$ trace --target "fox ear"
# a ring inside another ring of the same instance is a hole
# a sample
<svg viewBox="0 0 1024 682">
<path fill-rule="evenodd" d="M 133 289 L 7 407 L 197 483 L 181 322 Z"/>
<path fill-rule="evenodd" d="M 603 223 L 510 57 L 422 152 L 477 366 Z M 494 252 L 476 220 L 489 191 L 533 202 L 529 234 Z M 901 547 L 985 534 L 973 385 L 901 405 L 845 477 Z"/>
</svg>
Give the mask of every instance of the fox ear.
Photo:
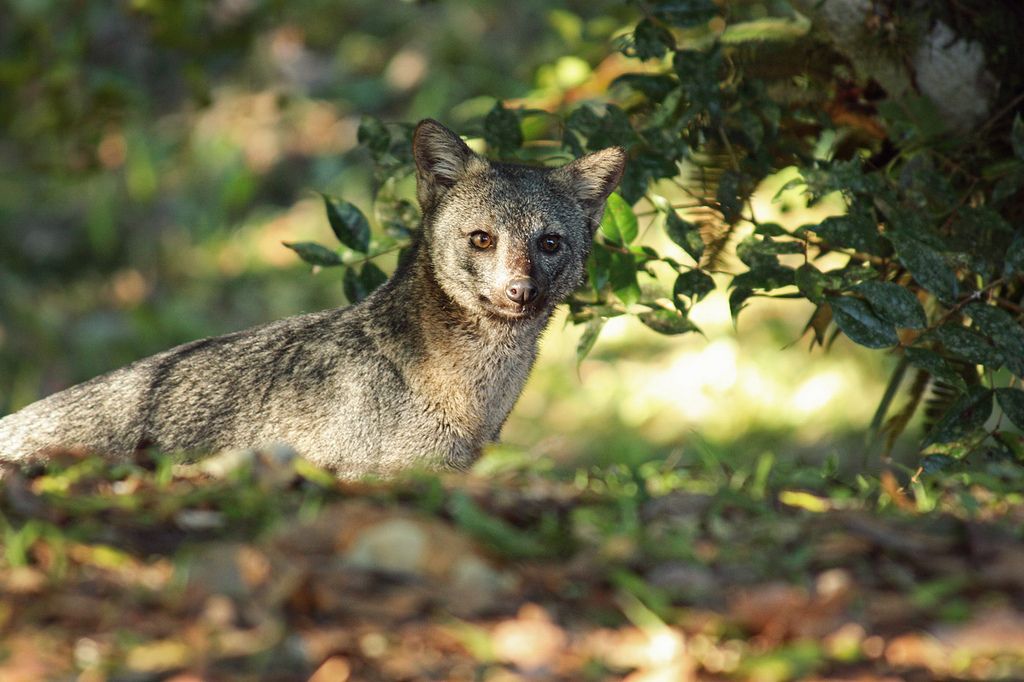
<svg viewBox="0 0 1024 682">
<path fill-rule="evenodd" d="M 465 174 L 474 160 L 479 159 L 457 134 L 433 119 L 424 119 L 417 126 L 414 132 L 412 147 L 417 173 L 417 195 L 421 206 L 425 211 L 432 207 L 444 192 Z"/>
<path fill-rule="evenodd" d="M 554 171 L 556 179 L 574 195 L 591 221 L 594 230 L 600 221 L 604 208 L 605 201 L 621 180 L 625 168 L 626 152 L 622 147 L 611 147 L 584 156 Z"/>
</svg>

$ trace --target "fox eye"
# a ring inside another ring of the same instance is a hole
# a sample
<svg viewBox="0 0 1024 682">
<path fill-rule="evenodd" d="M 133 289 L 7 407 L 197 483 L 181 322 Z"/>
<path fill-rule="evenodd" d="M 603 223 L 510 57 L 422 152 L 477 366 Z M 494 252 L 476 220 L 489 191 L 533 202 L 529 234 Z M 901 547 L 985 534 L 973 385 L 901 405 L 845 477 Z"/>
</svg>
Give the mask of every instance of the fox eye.
<svg viewBox="0 0 1024 682">
<path fill-rule="evenodd" d="M 550 234 L 549 235 L 545 235 L 540 238 L 539 243 L 541 250 L 550 253 L 557 251 L 560 245 L 560 235 Z"/>
<path fill-rule="evenodd" d="M 493 237 L 485 231 L 476 231 L 470 234 L 470 243 L 478 249 L 483 250 L 491 248 L 494 243 Z"/>
</svg>

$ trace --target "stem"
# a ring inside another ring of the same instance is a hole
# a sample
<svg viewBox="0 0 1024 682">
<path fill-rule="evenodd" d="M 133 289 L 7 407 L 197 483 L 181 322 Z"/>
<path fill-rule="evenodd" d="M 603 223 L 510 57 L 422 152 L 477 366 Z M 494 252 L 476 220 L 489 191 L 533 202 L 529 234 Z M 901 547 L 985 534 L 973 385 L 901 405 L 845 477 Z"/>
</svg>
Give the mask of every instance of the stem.
<svg viewBox="0 0 1024 682">
<path fill-rule="evenodd" d="M 703 207 L 703 204 L 671 204 L 669 208 L 676 209 L 684 209 L 684 210 Z M 654 209 L 649 211 L 634 212 L 637 217 L 644 217 L 657 214 L 661 211 Z"/>
<path fill-rule="evenodd" d="M 623 254 L 632 254 L 633 252 L 626 248 L 615 245 L 610 243 L 606 241 L 601 241 L 600 243 L 602 247 L 608 250 Z"/>
<path fill-rule="evenodd" d="M 670 180 L 670 181 L 691 197 L 698 203 L 698 207 L 702 207 L 717 210 L 717 205 L 708 201 L 694 192 L 674 178 Z"/>
<path fill-rule="evenodd" d="M 730 158 L 733 166 L 733 170 L 738 173 L 740 172 L 739 161 L 725 132 L 724 127 L 720 126 L 718 128 L 719 134 Z"/>
<path fill-rule="evenodd" d="M 819 248 L 825 247 L 848 256 L 852 260 L 859 263 L 868 263 L 874 266 L 881 267 L 885 267 L 888 261 L 880 257 L 868 254 L 829 247 L 828 243 L 816 237 L 812 237 L 805 234 L 802 239 L 809 244 Z"/>
<path fill-rule="evenodd" d="M 391 253 L 407 246 L 412 242 L 409 241 L 402 241 L 388 248 L 342 264 L 345 267 L 349 267 L 361 264 L 386 254 Z"/>
<path fill-rule="evenodd" d="M 909 362 L 904 355 L 900 360 L 892 375 L 880 402 L 873 417 L 870 428 L 874 437 L 877 437 L 890 406 L 895 396 L 909 365 Z"/>
<path fill-rule="evenodd" d="M 955 304 L 934 322 L 921 332 L 922 335 L 932 331 L 943 324 L 953 316 L 961 311 L 968 304 L 980 300 L 989 291 L 1005 283 L 1005 278 L 998 278 L 987 285 L 982 289 L 967 295 Z"/>
<path fill-rule="evenodd" d="M 983 133 L 1004 115 L 1016 109 L 1017 105 L 1024 101 L 1024 93 L 1021 93 L 995 114 L 983 125 L 978 130 L 976 134 L 980 136 Z"/>
<path fill-rule="evenodd" d="M 993 296 L 989 298 L 1000 307 L 1019 315 L 1024 313 L 1024 307 L 1018 304 L 996 296 Z"/>
</svg>

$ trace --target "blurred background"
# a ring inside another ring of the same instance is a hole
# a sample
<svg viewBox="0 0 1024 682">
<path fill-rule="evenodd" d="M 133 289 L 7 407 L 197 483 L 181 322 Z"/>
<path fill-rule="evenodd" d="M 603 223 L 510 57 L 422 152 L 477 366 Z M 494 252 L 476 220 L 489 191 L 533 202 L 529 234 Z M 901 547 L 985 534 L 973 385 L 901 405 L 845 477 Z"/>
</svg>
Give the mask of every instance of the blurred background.
<svg viewBox="0 0 1024 682">
<path fill-rule="evenodd" d="M 555 109 L 606 95 L 608 82 L 632 65 L 612 47 L 613 38 L 636 24 L 635 7 L 603 0 L 576 1 L 372 2 L 365 0 L 78 0 L 11 0 L 0 12 L 0 317 L 0 415 L 17 409 L 39 397 L 173 345 L 307 311 L 345 304 L 339 271 L 312 272 L 281 241 L 334 242 L 317 191 L 342 196 L 371 214 L 372 162 L 355 137 L 364 114 L 407 124 L 429 115 L 465 132 L 501 99 L 515 106 Z M 724 293 L 714 292 L 691 315 L 705 334 L 662 338 L 629 317 L 609 322 L 590 356 L 577 366 L 575 350 L 581 331 L 557 317 L 547 334 L 537 369 L 504 431 L 504 441 L 480 465 L 491 470 L 526 461 L 536 466 L 656 461 L 683 467 L 688 462 L 768 461 L 861 467 L 868 453 L 863 434 L 884 388 L 890 358 L 839 339 L 829 352 L 810 352 L 802 331 L 811 310 L 806 303 L 753 300 L 735 330 Z M 811 216 L 796 193 L 776 194 L 786 177 L 769 180 L 754 200 L 758 218 L 796 227 L 839 209 L 825 201 Z"/>
</svg>

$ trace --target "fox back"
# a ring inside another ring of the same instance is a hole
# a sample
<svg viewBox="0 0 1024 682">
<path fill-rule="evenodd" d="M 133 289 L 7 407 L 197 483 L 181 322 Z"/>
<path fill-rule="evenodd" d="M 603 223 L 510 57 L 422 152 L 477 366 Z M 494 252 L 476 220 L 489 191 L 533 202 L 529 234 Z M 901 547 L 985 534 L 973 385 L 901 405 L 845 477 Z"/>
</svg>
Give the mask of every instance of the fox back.
<svg viewBox="0 0 1024 682">
<path fill-rule="evenodd" d="M 553 311 L 582 281 L 585 262 L 607 198 L 622 176 L 626 155 L 621 148 L 604 149 L 556 169 L 490 162 L 472 152 L 457 135 L 432 119 L 419 123 L 412 139 L 423 224 L 392 277 L 358 305 L 294 317 L 244 331 L 185 344 L 54 394 L 0 420 L 0 461 L 17 462 L 69 447 L 117 458 L 145 448 L 196 453 L 284 444 L 346 479 L 367 474 L 387 475 L 412 466 L 466 468 L 478 457 L 483 445 L 495 439 L 521 391 L 535 359 L 538 341 Z"/>
</svg>

